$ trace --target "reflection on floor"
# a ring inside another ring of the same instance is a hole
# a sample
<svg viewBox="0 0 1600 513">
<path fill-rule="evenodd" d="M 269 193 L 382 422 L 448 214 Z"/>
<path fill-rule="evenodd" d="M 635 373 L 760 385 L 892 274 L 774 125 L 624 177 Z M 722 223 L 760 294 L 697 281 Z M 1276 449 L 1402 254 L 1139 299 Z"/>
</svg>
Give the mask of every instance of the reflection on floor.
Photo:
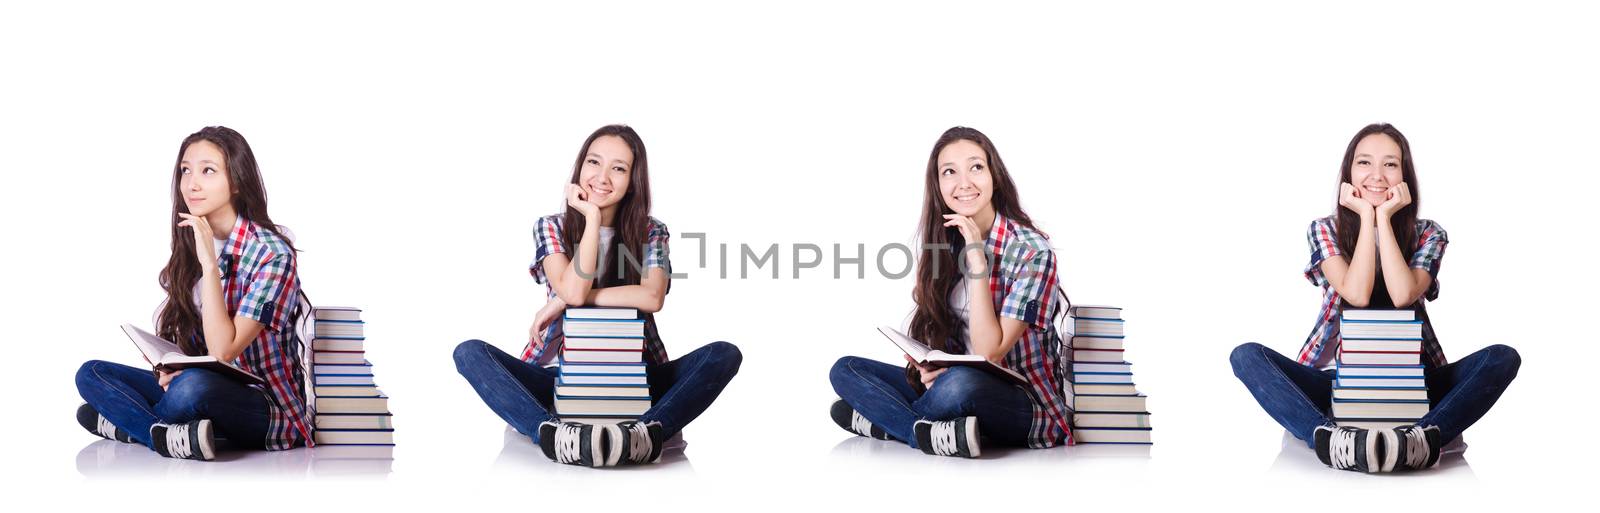
<svg viewBox="0 0 1600 513">
<path fill-rule="evenodd" d="M 79 473 L 90 478 L 243 477 L 335 477 L 384 478 L 391 472 L 394 459 L 393 447 L 363 446 L 324 446 L 311 449 L 302 448 L 285 451 L 240 450 L 221 447 L 216 461 L 207 462 L 164 458 L 143 445 L 123 443 L 110 440 L 99 440 L 86 445 L 77 455 L 76 464 Z"/>
<path fill-rule="evenodd" d="M 1082 444 L 1070 447 L 1060 447 L 1048 449 L 1033 449 L 995 446 L 991 445 L 982 446 L 980 460 L 999 460 L 1026 463 L 1046 463 L 1090 459 L 1095 460 L 1124 460 L 1134 462 L 1151 460 L 1152 445 Z M 933 458 L 899 441 L 886 441 L 857 436 L 845 438 L 831 449 L 830 457 L 835 460 L 844 461 L 860 458 L 875 458 L 908 459 L 925 464 L 940 461 L 973 461 L 956 458 Z"/>
<path fill-rule="evenodd" d="M 1291 471 L 1325 473 L 1329 472 L 1348 473 L 1350 472 L 1332 471 L 1318 459 L 1315 452 L 1305 443 L 1286 431 L 1282 435 L 1280 452 L 1271 467 L 1272 471 Z M 1451 475 L 1470 478 L 1475 477 L 1464 456 L 1467 448 L 1464 437 L 1459 437 L 1443 448 L 1439 463 L 1434 469 L 1422 472 L 1408 472 L 1389 474 L 1398 476 L 1403 475 L 1419 476 L 1424 475 Z"/>
</svg>

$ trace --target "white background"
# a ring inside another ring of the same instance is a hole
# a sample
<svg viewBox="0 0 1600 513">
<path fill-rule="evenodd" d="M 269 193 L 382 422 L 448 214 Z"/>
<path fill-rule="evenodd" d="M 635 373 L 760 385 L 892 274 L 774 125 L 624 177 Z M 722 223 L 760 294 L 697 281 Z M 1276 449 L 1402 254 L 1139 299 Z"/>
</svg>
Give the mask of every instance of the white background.
<svg viewBox="0 0 1600 513">
<path fill-rule="evenodd" d="M 564 7 L 282 4 L 248 9 L 200 2 L 159 8 L 137 4 L 6 6 L 0 14 L 0 208 L 4 208 L 4 322 L 11 351 L 0 473 L 18 504 L 146 509 L 316 506 L 532 509 L 546 507 L 763 509 L 772 506 L 947 508 L 959 503 L 1015 503 L 1060 510 L 1134 506 L 1153 509 L 1215 502 L 1248 509 L 1308 507 L 1314 500 L 1384 509 L 1442 502 L 1484 508 L 1574 494 L 1595 455 L 1588 372 L 1596 355 L 1587 305 L 1596 282 L 1589 269 L 1597 123 L 1594 13 L 1524 2 L 1503 6 L 1411 6 L 1344 2 L 1321 8 L 1263 4 L 1034 7 L 915 2 L 876 6 L 814 1 L 788 7 L 624 5 Z M 926 156 L 937 135 L 958 123 L 990 134 L 1020 187 L 1023 204 L 1056 244 L 1063 285 L 1077 302 L 1125 306 L 1138 386 L 1151 397 L 1157 444 L 1147 453 L 1092 448 L 996 451 L 979 462 L 927 457 L 902 446 L 850 437 L 828 420 L 828 366 L 843 354 L 899 359 L 871 327 L 905 321 L 912 280 L 831 279 L 831 270 L 808 269 L 790 280 L 794 243 L 881 245 L 914 240 Z M 390 473 L 328 477 L 306 453 L 230 455 L 225 463 L 166 462 L 144 450 L 96 440 L 75 425 L 73 372 L 86 359 L 139 363 L 117 324 L 147 324 L 162 295 L 154 279 L 167 258 L 170 172 L 182 136 L 211 123 L 232 126 L 249 138 L 264 172 L 274 218 L 297 233 L 303 282 L 316 301 L 365 307 L 371 359 L 397 416 L 399 447 Z M 1452 359 L 1493 343 L 1511 343 L 1525 358 L 1521 374 L 1491 413 L 1468 432 L 1466 457 L 1434 472 L 1376 478 L 1326 470 L 1257 407 L 1225 362 L 1231 347 L 1252 340 L 1291 354 L 1312 326 L 1319 292 L 1302 278 L 1307 223 L 1332 211 L 1338 162 L 1351 133 L 1370 121 L 1392 121 L 1412 140 L 1426 216 L 1442 223 L 1451 238 L 1431 316 Z M 618 121 L 635 126 L 649 147 L 656 216 L 672 228 L 677 281 L 659 321 L 674 357 L 715 339 L 738 343 L 745 366 L 719 401 L 687 430 L 688 451 L 654 468 L 596 471 L 551 464 L 493 415 L 454 371 L 450 349 L 469 337 L 517 350 L 544 292 L 527 275 L 533 219 L 557 211 L 577 146 L 593 128 Z M 710 244 L 782 245 L 782 279 L 719 280 L 682 233 L 707 232 Z M 167 505 L 152 486 L 185 488 Z"/>
</svg>

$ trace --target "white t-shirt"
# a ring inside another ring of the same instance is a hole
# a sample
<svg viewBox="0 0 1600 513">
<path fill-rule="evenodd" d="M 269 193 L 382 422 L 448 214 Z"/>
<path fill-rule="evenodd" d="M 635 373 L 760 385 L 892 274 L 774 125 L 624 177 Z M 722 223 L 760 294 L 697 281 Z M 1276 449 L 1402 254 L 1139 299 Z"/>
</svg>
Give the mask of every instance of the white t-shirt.
<svg viewBox="0 0 1600 513">
<path fill-rule="evenodd" d="M 967 292 L 968 287 L 964 277 L 961 282 L 955 287 L 950 296 L 950 306 L 954 312 L 959 322 L 961 343 L 970 350 L 970 336 L 967 327 L 970 321 L 969 306 L 969 296 Z"/>
<path fill-rule="evenodd" d="M 614 266 L 607 261 L 610 245 L 615 235 L 616 230 L 612 227 L 600 227 L 598 257 L 596 261 L 596 270 L 595 277 L 597 278 L 604 275 L 610 271 Z"/>
</svg>

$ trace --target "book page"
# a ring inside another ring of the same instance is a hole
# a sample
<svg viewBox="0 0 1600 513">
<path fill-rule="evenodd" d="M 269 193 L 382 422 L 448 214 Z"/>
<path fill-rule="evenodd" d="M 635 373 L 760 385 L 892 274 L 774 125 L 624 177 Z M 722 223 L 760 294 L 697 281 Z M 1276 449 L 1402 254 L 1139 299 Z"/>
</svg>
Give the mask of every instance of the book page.
<svg viewBox="0 0 1600 513">
<path fill-rule="evenodd" d="M 920 363 L 926 362 L 930 351 L 929 347 L 905 335 L 894 328 L 887 326 L 881 326 L 877 330 L 908 355 Z"/>
<path fill-rule="evenodd" d="M 175 344 L 143 330 L 130 324 L 124 324 L 120 327 L 140 351 L 148 362 L 154 365 L 159 364 L 169 354 L 174 353 L 181 356 L 183 351 Z"/>
</svg>

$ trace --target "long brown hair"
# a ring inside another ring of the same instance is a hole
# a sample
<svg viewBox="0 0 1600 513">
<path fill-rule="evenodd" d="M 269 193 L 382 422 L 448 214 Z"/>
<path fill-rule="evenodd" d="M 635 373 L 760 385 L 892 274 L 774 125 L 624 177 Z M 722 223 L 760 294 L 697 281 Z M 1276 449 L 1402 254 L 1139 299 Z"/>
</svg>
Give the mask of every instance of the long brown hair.
<svg viewBox="0 0 1600 513">
<path fill-rule="evenodd" d="M 1375 123 L 1363 127 L 1349 142 L 1341 165 L 1339 183 L 1351 183 L 1352 178 L 1351 171 L 1357 146 L 1361 140 L 1371 135 L 1380 134 L 1387 136 L 1397 144 L 1401 152 L 1400 158 L 1403 181 L 1409 189 L 1411 202 L 1394 213 L 1390 219 L 1392 230 L 1401 249 L 1409 258 L 1417 249 L 1416 223 L 1421 200 L 1421 195 L 1416 176 L 1412 155 L 1407 139 L 1398 129 L 1388 123 Z M 1361 227 L 1359 214 L 1338 204 L 1336 195 L 1335 207 L 1337 219 L 1337 245 L 1345 255 L 1353 255 Z M 1402 307 L 1407 305 L 1393 305 L 1380 273 L 1375 281 L 1369 303 L 1370 308 Z"/>
<path fill-rule="evenodd" d="M 181 143 L 172 176 L 172 211 L 169 222 L 171 229 L 171 255 L 158 280 L 167 295 L 167 301 L 158 315 L 157 334 L 176 343 L 188 355 L 206 355 L 200 316 L 193 293 L 202 271 L 196 258 L 196 249 L 192 228 L 179 227 L 180 213 L 189 214 L 182 189 L 182 161 L 184 152 L 193 144 L 204 140 L 213 144 L 222 150 L 230 186 L 230 202 L 237 216 L 277 235 L 294 251 L 292 244 L 268 215 L 266 193 L 253 152 L 241 134 L 227 127 L 211 126 L 189 135 Z"/>
<path fill-rule="evenodd" d="M 949 297 L 962 280 L 961 271 L 958 267 L 960 249 L 969 242 L 980 244 L 984 241 L 965 241 L 957 228 L 943 226 L 946 221 L 943 215 L 956 213 L 945 204 L 939 184 L 938 156 L 944 147 L 959 140 L 971 141 L 983 149 L 993 181 L 992 203 L 997 215 L 1030 229 L 1035 229 L 1030 217 L 1022 210 L 1016 188 L 997 149 L 987 136 L 975 129 L 957 126 L 945 131 L 936 142 L 930 154 L 925 175 L 925 196 L 919 227 L 921 239 L 917 269 L 917 282 L 913 292 L 916 309 L 910 324 L 910 336 L 938 350 L 948 350 L 948 342 L 959 336 L 957 314 L 951 309 Z M 990 298 L 970 298 L 971 301 L 990 301 Z M 921 384 L 916 380 L 912 380 L 914 386 Z"/>
<path fill-rule="evenodd" d="M 595 270 L 598 275 L 595 287 L 639 284 L 642 278 L 645 241 L 650 229 L 649 216 L 651 205 L 647 154 L 643 141 L 632 128 L 625 125 L 607 125 L 596 130 L 584 141 L 576 158 L 569 183 L 578 184 L 585 159 L 593 142 L 603 136 L 616 136 L 627 144 L 633 155 L 629 177 L 629 186 L 618 206 L 614 221 L 616 233 L 608 250 L 602 251 L 615 265 L 597 261 Z M 563 246 L 576 249 L 575 245 L 581 238 L 586 222 L 585 216 L 569 205 L 564 211 L 561 234 Z"/>
</svg>

